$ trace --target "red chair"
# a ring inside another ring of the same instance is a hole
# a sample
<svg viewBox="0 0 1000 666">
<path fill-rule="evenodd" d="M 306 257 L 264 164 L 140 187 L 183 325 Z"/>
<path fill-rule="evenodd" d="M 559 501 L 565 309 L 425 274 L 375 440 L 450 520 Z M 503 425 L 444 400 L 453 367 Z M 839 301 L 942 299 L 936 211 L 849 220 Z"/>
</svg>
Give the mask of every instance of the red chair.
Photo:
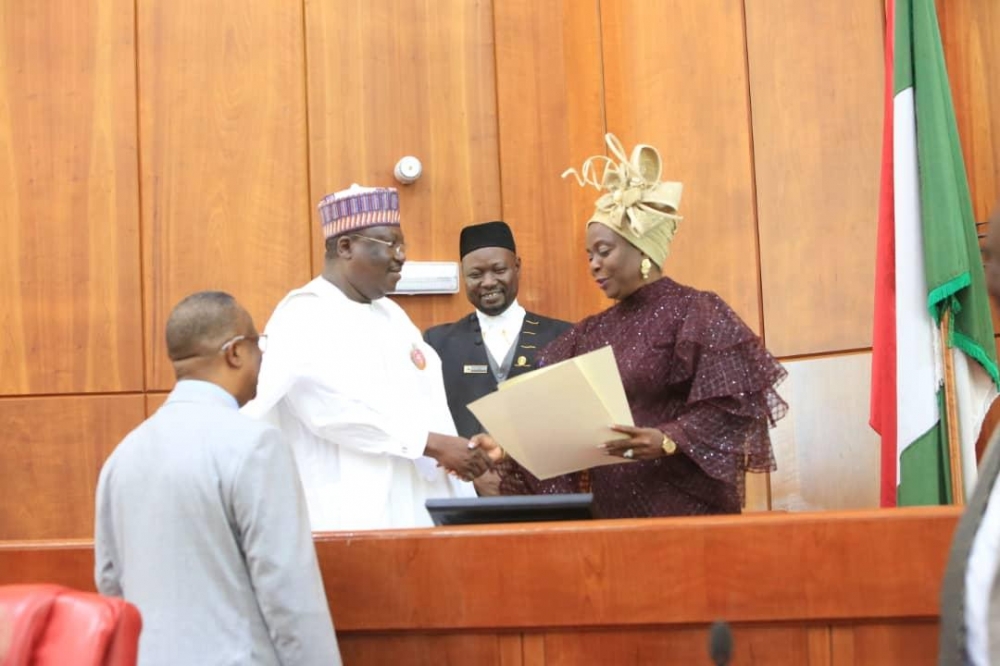
<svg viewBox="0 0 1000 666">
<path fill-rule="evenodd" d="M 111 598 L 54 585 L 40 584 L 0 586 L 0 666 L 52 666 L 70 664 L 81 666 L 132 666 L 136 663 L 141 617 L 136 607 L 121 599 Z"/>
</svg>

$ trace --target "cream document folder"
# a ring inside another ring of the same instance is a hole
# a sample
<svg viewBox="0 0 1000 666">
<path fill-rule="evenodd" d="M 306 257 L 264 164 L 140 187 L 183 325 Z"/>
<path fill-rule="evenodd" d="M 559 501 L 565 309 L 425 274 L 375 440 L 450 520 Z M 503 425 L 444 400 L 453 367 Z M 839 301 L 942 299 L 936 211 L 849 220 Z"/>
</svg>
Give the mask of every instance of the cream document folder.
<svg viewBox="0 0 1000 666">
<path fill-rule="evenodd" d="M 597 445 L 615 438 L 616 434 L 608 428 L 613 424 L 634 425 L 612 349 L 608 346 L 597 350 L 517 377 L 500 384 L 498 390 L 467 406 L 499 444 L 519 463 L 540 480 L 592 467 L 633 462 L 622 458 L 608 456 Z"/>
</svg>

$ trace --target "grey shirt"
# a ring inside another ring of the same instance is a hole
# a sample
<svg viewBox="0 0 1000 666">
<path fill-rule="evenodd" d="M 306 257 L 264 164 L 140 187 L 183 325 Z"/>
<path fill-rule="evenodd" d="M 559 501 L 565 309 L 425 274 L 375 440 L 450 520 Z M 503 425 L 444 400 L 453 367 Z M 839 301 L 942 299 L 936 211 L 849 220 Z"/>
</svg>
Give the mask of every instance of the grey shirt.
<svg viewBox="0 0 1000 666">
<path fill-rule="evenodd" d="M 164 405 L 119 444 L 102 468 L 96 498 L 95 581 L 101 594 L 123 597 L 137 606 L 144 622 L 139 645 L 140 666 L 188 664 L 340 664 L 340 656 L 318 566 L 303 493 L 292 454 L 274 427 L 240 414 L 235 399 L 220 387 L 206 382 L 180 381 Z"/>
</svg>

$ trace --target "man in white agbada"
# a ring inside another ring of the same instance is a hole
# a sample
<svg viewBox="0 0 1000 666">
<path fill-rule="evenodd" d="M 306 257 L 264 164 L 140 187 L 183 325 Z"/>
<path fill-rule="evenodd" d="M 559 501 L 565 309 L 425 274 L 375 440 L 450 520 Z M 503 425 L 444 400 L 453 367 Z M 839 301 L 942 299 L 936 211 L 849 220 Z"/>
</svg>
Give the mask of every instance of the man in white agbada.
<svg viewBox="0 0 1000 666">
<path fill-rule="evenodd" d="M 385 295 L 395 288 L 406 254 L 400 222 L 398 194 L 394 188 L 353 188 L 327 196 L 318 204 L 327 245 L 323 273 L 300 289 L 293 290 L 279 303 L 266 327 L 269 345 L 260 376 L 257 398 L 244 408 L 245 413 L 273 422 L 292 445 L 306 496 L 313 531 L 418 527 L 433 524 L 424 506 L 425 499 L 475 495 L 470 480 L 484 473 L 491 465 L 483 450 L 457 436 L 445 395 L 440 359 L 402 309 Z"/>
</svg>

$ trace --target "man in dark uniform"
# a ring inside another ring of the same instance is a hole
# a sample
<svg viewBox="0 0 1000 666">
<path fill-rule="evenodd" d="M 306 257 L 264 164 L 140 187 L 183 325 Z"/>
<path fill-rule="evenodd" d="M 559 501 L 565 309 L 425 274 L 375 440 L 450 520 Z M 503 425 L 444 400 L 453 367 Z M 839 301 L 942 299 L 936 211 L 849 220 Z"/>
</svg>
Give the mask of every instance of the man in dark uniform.
<svg viewBox="0 0 1000 666">
<path fill-rule="evenodd" d="M 495 390 L 499 382 L 534 369 L 536 353 L 571 327 L 570 323 L 525 311 L 517 301 L 520 264 L 513 235 L 508 225 L 500 220 L 464 227 L 460 235 L 460 253 L 467 298 L 475 308 L 474 312 L 451 324 L 435 326 L 425 332 L 425 339 L 441 356 L 448 402 L 459 436 L 470 437 L 483 431 L 481 424 L 467 407 L 469 403 Z M 496 474 L 490 473 L 476 481 L 478 494 L 496 494 Z"/>
</svg>

